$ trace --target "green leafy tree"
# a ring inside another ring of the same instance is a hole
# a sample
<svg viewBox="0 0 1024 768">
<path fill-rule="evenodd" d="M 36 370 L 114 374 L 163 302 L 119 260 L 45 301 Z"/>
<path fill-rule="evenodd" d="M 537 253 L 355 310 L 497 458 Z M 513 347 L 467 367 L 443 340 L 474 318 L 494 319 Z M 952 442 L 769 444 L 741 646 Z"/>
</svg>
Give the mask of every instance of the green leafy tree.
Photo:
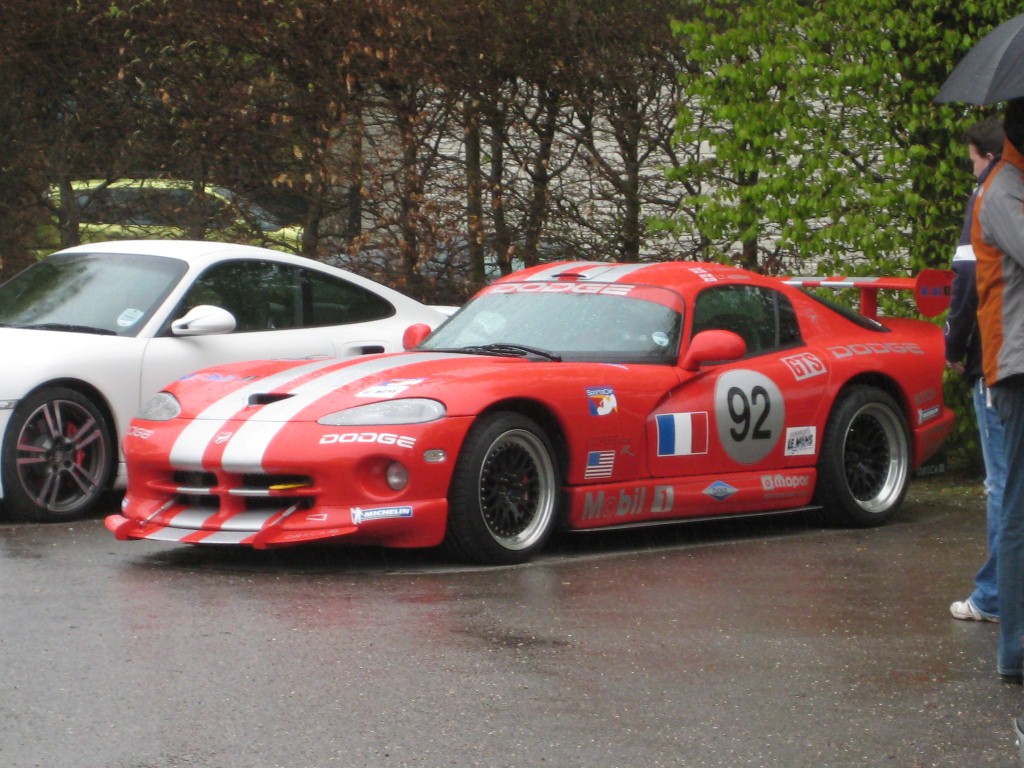
<svg viewBox="0 0 1024 768">
<path fill-rule="evenodd" d="M 712 0 L 701 17 L 673 25 L 692 66 L 680 76 L 693 102 L 678 117 L 678 139 L 705 148 L 700 159 L 673 169 L 672 174 L 700 187 L 690 198 L 696 226 L 707 239 L 709 258 L 733 259 L 745 266 L 769 272 L 792 269 L 809 260 L 821 271 L 893 272 L 913 266 L 946 264 L 971 180 L 961 162 L 965 110 L 935 108 L 931 100 L 951 68 L 982 32 L 1017 12 L 1019 4 L 999 1 L 953 5 L 939 0 L 866 0 L 857 4 L 778 0 L 741 4 Z"/>
</svg>

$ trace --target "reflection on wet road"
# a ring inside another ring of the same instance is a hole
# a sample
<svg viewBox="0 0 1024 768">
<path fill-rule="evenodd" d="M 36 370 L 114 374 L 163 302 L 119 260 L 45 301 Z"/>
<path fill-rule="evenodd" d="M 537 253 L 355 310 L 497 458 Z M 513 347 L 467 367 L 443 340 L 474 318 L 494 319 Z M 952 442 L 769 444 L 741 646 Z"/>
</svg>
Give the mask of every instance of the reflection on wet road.
<svg viewBox="0 0 1024 768">
<path fill-rule="evenodd" d="M 562 538 L 535 563 L 511 568 L 466 568 L 437 554 L 326 546 L 264 552 L 114 541 L 98 519 L 60 526 L 0 525 L 1 595 L 0 761 L 6 766 L 134 768 L 313 766 L 827 766 L 1015 766 L 1009 718 L 1024 706 L 1021 688 L 1000 683 L 995 672 L 995 626 L 952 621 L 947 604 L 965 595 L 984 548 L 984 510 L 980 494 L 959 503 L 914 496 L 895 523 L 876 531 L 822 528 L 799 518 L 762 519 Z"/>
</svg>

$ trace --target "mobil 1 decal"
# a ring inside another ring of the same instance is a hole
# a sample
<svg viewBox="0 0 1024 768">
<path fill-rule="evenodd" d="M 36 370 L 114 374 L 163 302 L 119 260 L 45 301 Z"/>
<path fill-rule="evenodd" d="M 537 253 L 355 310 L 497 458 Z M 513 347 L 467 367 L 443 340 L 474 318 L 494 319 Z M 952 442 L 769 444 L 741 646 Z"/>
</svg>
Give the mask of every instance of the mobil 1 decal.
<svg viewBox="0 0 1024 768">
<path fill-rule="evenodd" d="M 740 369 L 727 372 L 720 377 L 716 385 L 714 400 L 718 439 L 731 459 L 739 463 L 754 464 L 765 458 L 774 447 L 780 438 L 785 420 L 785 405 L 779 388 L 770 378 L 756 371 Z"/>
</svg>

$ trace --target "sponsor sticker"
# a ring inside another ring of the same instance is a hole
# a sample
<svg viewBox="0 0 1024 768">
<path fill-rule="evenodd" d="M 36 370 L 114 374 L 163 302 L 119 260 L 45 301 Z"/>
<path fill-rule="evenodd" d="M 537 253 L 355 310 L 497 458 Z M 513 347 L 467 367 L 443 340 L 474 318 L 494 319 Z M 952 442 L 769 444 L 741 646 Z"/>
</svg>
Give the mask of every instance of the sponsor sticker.
<svg viewBox="0 0 1024 768">
<path fill-rule="evenodd" d="M 126 432 L 126 436 L 142 439 L 148 439 L 153 435 L 153 430 L 143 428 L 136 426 L 129 426 Z"/>
<path fill-rule="evenodd" d="M 610 387 L 589 387 L 586 391 L 589 403 L 589 411 L 592 416 L 603 416 L 617 412 L 617 402 L 614 389 Z"/>
<path fill-rule="evenodd" d="M 709 283 L 713 283 L 718 282 L 718 278 L 705 268 L 701 267 L 691 267 L 689 271 L 698 277 L 703 281 Z"/>
<path fill-rule="evenodd" d="M 736 488 L 723 481 L 718 480 L 713 483 L 703 490 L 703 493 L 719 501 L 725 500 L 737 492 Z"/>
<path fill-rule="evenodd" d="M 145 314 L 142 310 L 135 308 L 127 308 L 120 314 L 116 320 L 117 325 L 120 327 L 129 327 L 135 324 Z"/>
<path fill-rule="evenodd" d="M 183 381 L 200 381 L 206 383 L 225 383 L 249 381 L 255 380 L 258 376 L 252 375 L 244 376 L 244 377 L 232 374 L 226 374 L 215 372 L 193 372 L 183 376 L 178 380 Z"/>
<path fill-rule="evenodd" d="M 656 414 L 657 438 L 657 453 L 658 457 L 708 454 L 709 447 L 709 418 L 707 412 L 688 412 L 690 413 Z"/>
<path fill-rule="evenodd" d="M 404 436 L 392 433 L 361 432 L 363 433 L 328 433 L 321 435 L 318 443 L 322 445 L 345 444 L 369 444 L 392 445 L 403 448 L 413 448 L 416 442 L 416 438 L 409 436 Z"/>
<path fill-rule="evenodd" d="M 887 343 L 873 342 L 865 344 L 857 344 L 828 347 L 829 351 L 837 358 L 844 358 L 856 355 L 889 354 L 906 354 L 923 355 L 924 351 L 917 343 Z"/>
<path fill-rule="evenodd" d="M 364 522 L 383 519 L 410 518 L 413 516 L 413 510 L 411 506 L 395 506 L 391 507 L 387 507 L 368 509 L 363 510 L 360 506 L 351 508 L 351 517 L 353 525 L 358 525 Z"/>
<path fill-rule="evenodd" d="M 408 388 L 422 383 L 425 379 L 419 378 L 413 379 L 397 379 L 381 382 L 365 389 L 355 394 L 355 397 L 387 399 L 393 398 L 405 392 Z"/>
<path fill-rule="evenodd" d="M 797 381 L 806 379 L 825 374 L 828 371 L 825 365 L 815 354 L 807 352 L 782 358 L 782 362 L 787 365 Z"/>
<path fill-rule="evenodd" d="M 599 479 L 611 477 L 614 468 L 615 450 L 605 450 L 603 451 L 590 451 L 587 456 L 586 466 L 584 474 L 584 479 Z"/>
<path fill-rule="evenodd" d="M 766 492 L 787 491 L 795 491 L 805 489 L 810 486 L 810 477 L 806 475 L 785 475 L 780 473 L 773 475 L 762 475 L 761 478 L 762 489 Z"/>
<path fill-rule="evenodd" d="M 640 487 L 607 492 L 603 490 L 586 494 L 582 514 L 583 520 L 613 517 L 619 518 L 636 516 L 651 513 L 664 513 L 671 512 L 674 504 L 674 487 L 670 485 L 658 485 L 651 487 Z"/>
<path fill-rule="evenodd" d="M 816 451 L 816 427 L 812 426 L 805 427 L 795 427 L 787 428 L 786 432 L 784 456 L 793 456 L 814 455 Z"/>
<path fill-rule="evenodd" d="M 567 294 L 596 294 L 626 296 L 632 291 L 635 286 L 626 284 L 556 283 L 540 282 L 536 283 L 515 283 L 491 285 L 487 293 L 544 293 Z"/>
</svg>

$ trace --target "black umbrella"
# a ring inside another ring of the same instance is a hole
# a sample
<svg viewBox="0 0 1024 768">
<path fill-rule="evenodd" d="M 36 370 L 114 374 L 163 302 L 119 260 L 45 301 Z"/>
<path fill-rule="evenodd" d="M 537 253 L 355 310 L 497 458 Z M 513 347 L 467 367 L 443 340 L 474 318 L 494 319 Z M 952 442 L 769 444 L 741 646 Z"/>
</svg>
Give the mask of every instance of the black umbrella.
<svg viewBox="0 0 1024 768">
<path fill-rule="evenodd" d="M 958 101 L 979 105 L 986 105 L 1024 96 L 1024 13 L 998 26 L 983 38 L 966 54 L 947 79 L 933 101 L 940 103 Z"/>
</svg>

